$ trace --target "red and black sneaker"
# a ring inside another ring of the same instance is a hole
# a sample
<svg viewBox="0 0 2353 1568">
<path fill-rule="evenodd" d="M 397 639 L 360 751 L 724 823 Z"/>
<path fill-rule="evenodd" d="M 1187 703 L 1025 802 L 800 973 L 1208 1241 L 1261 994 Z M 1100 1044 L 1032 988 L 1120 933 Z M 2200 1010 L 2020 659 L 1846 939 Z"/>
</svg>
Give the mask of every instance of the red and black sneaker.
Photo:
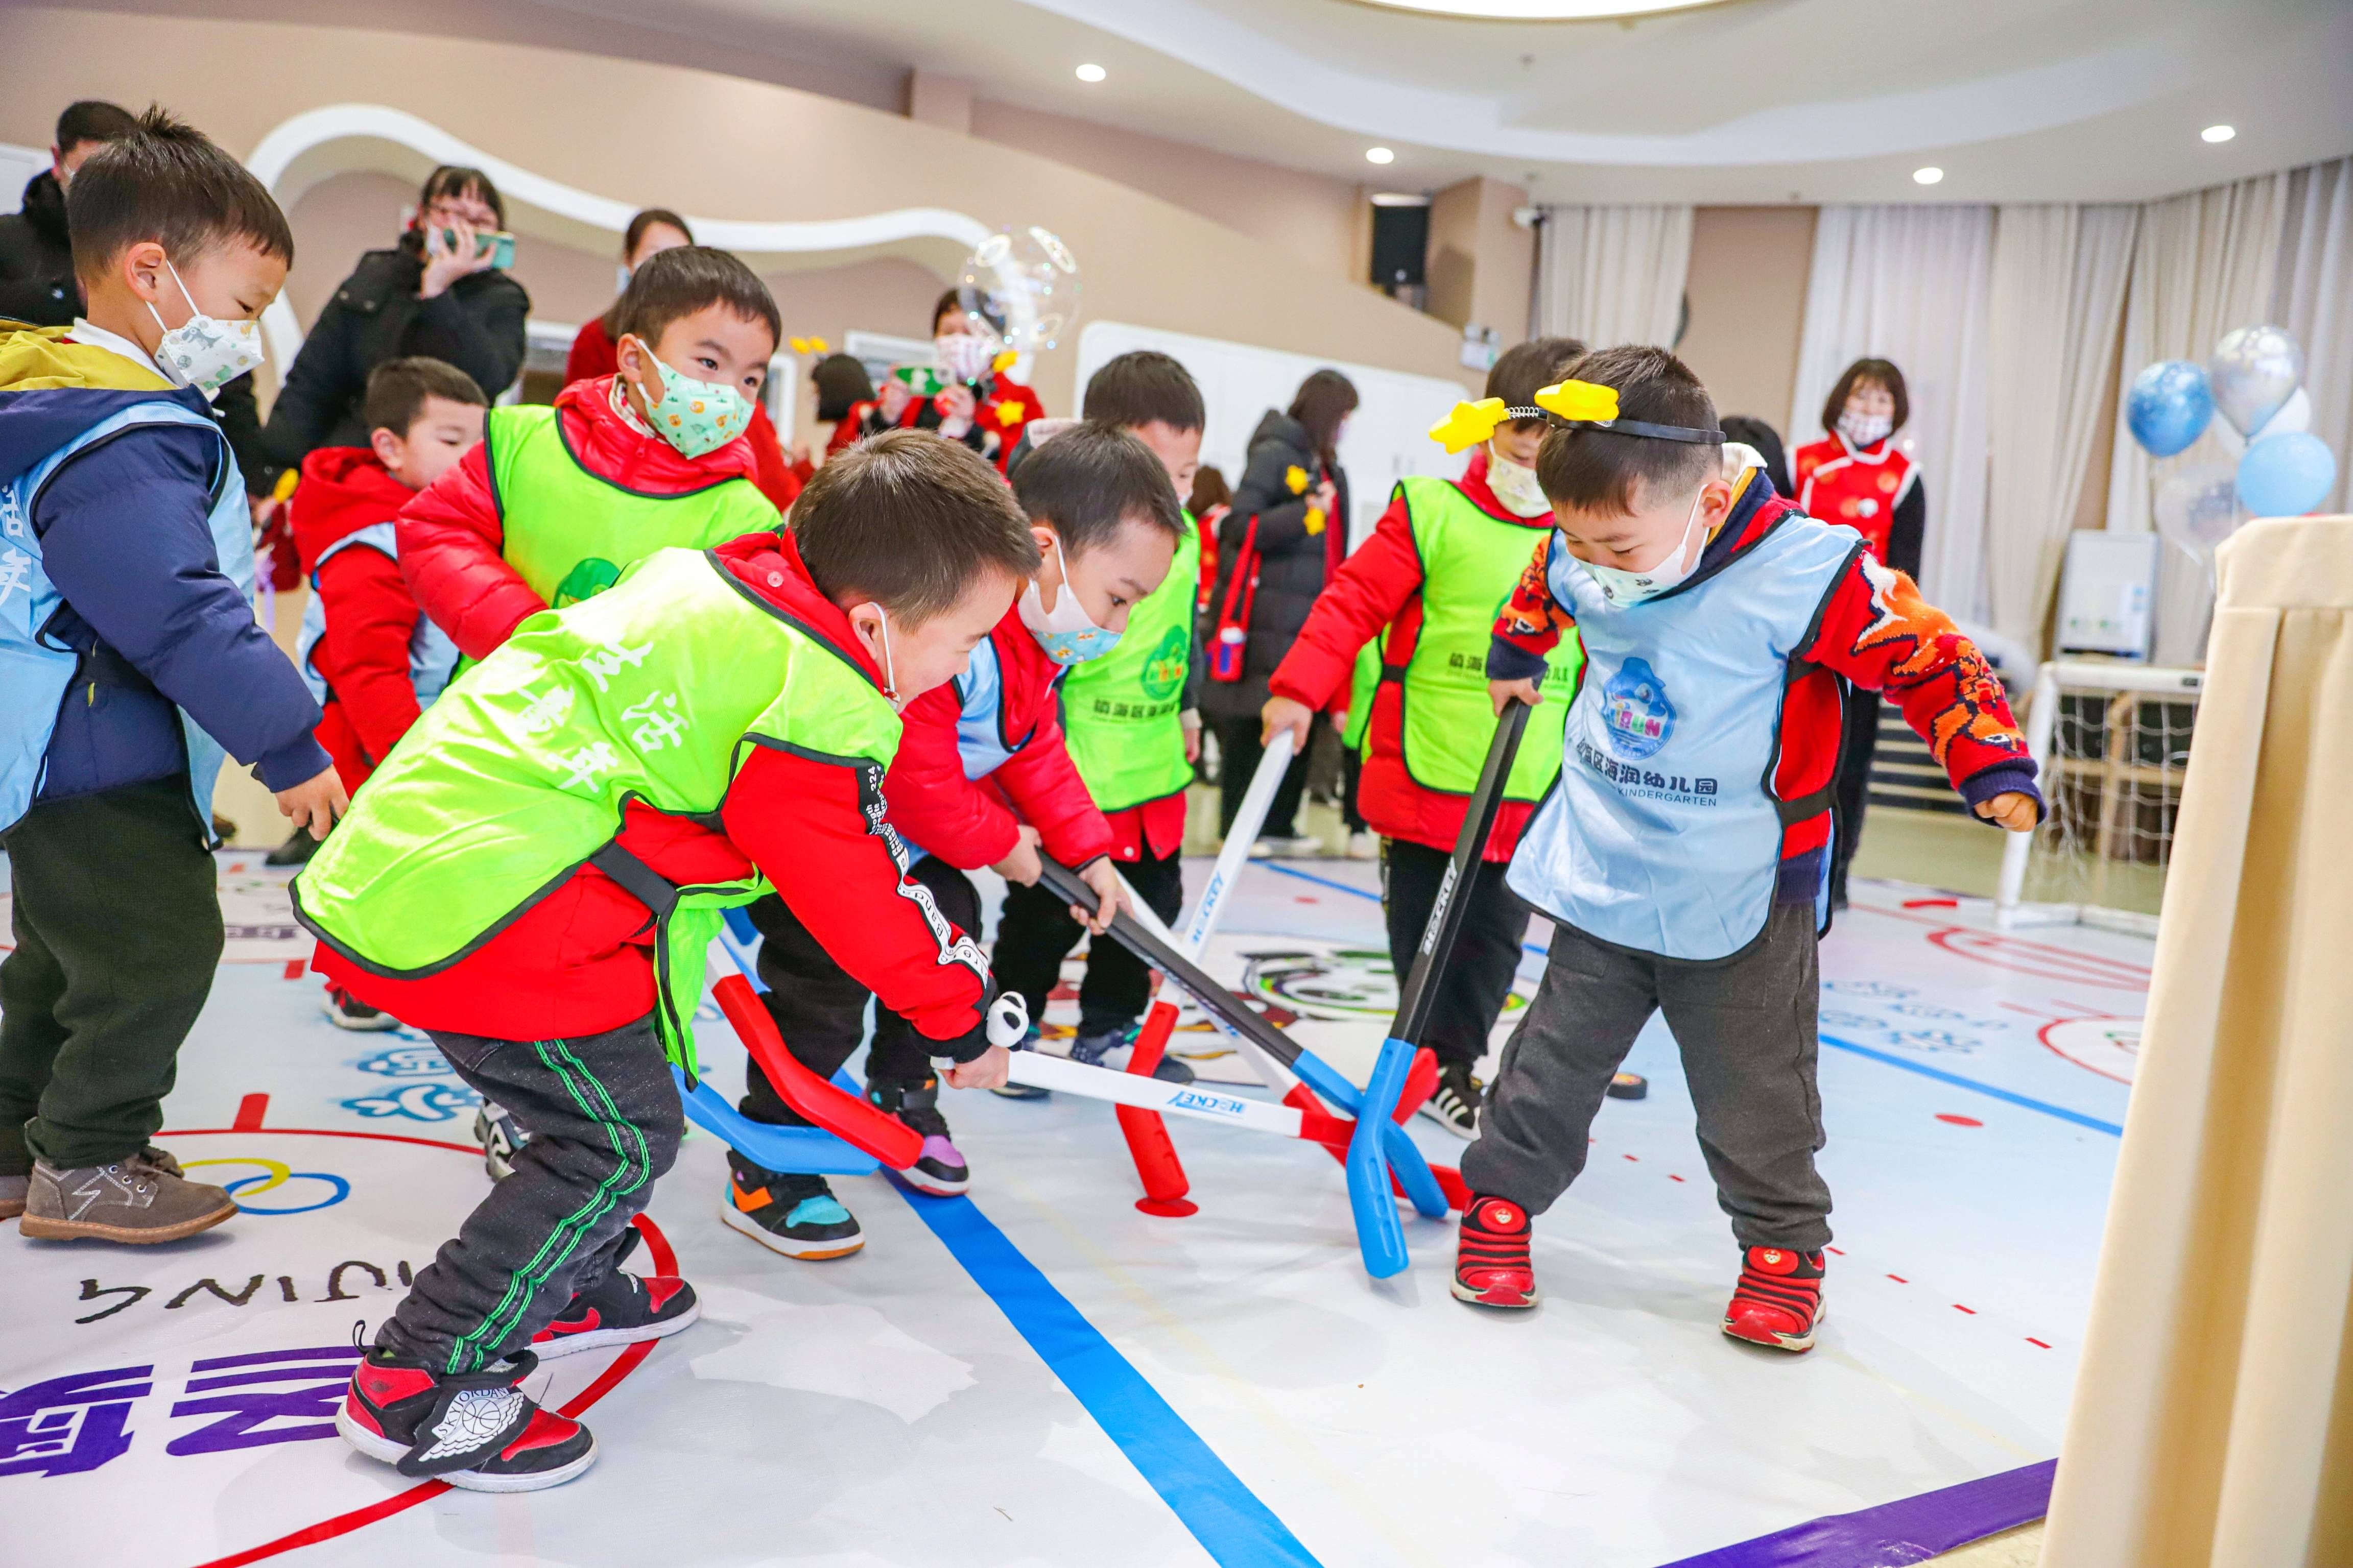
<svg viewBox="0 0 2353 1568">
<path fill-rule="evenodd" d="M 1454 1297 L 1475 1305 L 1509 1309 L 1531 1309 L 1540 1301 L 1530 1257 L 1531 1218 L 1525 1208 L 1508 1200 L 1475 1194 L 1461 1222 L 1457 1262 L 1451 1285 Z"/>
<path fill-rule="evenodd" d="M 1746 1247 L 1739 1280 L 1721 1324 L 1725 1334 L 1750 1342 L 1795 1352 L 1810 1350 L 1823 1312 L 1821 1284 L 1825 1271 L 1824 1254 L 1762 1247 Z"/>
<path fill-rule="evenodd" d="M 532 1338 L 531 1348 L 542 1360 L 584 1352 L 662 1338 L 689 1327 L 699 1318 L 699 1300 L 689 1283 L 674 1276 L 640 1277 L 614 1268 L 600 1283 L 576 1294 L 553 1321 Z"/>
<path fill-rule="evenodd" d="M 359 1453 L 393 1466 L 404 1476 L 438 1478 L 459 1489 L 490 1492 L 530 1491 L 560 1485 L 586 1472 L 596 1458 L 596 1439 L 578 1423 L 536 1405 L 518 1386 L 537 1366 L 537 1357 L 528 1351 L 473 1374 L 436 1374 L 418 1360 L 376 1348 L 362 1359 L 336 1417 L 337 1432 Z"/>
</svg>

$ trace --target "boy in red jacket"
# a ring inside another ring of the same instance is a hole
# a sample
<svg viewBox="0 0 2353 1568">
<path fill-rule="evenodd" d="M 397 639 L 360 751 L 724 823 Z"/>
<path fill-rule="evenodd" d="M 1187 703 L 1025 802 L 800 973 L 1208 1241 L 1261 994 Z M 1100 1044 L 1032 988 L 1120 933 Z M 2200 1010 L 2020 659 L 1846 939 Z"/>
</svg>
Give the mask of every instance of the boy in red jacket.
<svg viewBox="0 0 2353 1568">
<path fill-rule="evenodd" d="M 1113 838 L 1068 753 L 1058 718 L 1058 689 L 1065 668 L 1115 647 L 1132 609 L 1166 577 L 1186 523 L 1161 459 L 1134 436 L 1109 426 L 1086 426 L 1061 434 L 1024 459 L 1012 489 L 1044 559 L 958 678 L 911 703 L 884 790 L 892 824 L 919 858 L 912 873 L 949 917 L 969 931 L 980 929 L 980 897 L 965 871 L 987 866 L 1015 884 L 1034 884 L 1041 874 L 1040 849 L 1076 869 L 1100 900 L 1096 909 L 1072 911 L 1100 933 L 1122 902 L 1110 855 Z M 748 911 L 765 938 L 757 961 L 767 1005 L 794 1056 L 822 1077 L 830 1077 L 860 1046 L 869 985 L 837 962 L 788 900 L 763 900 Z M 768 1173 L 737 1155 L 721 1215 L 729 1226 L 785 1256 L 811 1260 L 843 1256 L 863 1246 L 859 1225 L 819 1176 Z M 955 1196 L 969 1185 L 969 1169 L 939 1110 L 930 1048 L 884 998 L 866 1071 L 870 1099 L 925 1136 L 922 1158 L 904 1174 L 920 1191 Z M 755 1121 L 804 1124 L 754 1065 L 741 1110 Z M 895 433 L 863 443 L 837 463 L 879 441 L 938 438 Z"/>
<path fill-rule="evenodd" d="M 318 447 L 303 460 L 301 484 L 290 508 L 290 529 L 311 589 L 298 644 L 297 663 L 323 713 L 315 732 L 347 791 L 357 790 L 449 680 L 459 658 L 457 647 L 419 609 L 399 569 L 394 520 L 401 508 L 480 441 L 487 399 L 467 374 L 439 360 L 419 357 L 386 362 L 370 374 L 362 405 L 370 447 Z M 340 1028 L 366 1031 L 396 1028 L 398 1021 L 330 985 L 323 1003 L 327 1017 Z"/>
</svg>

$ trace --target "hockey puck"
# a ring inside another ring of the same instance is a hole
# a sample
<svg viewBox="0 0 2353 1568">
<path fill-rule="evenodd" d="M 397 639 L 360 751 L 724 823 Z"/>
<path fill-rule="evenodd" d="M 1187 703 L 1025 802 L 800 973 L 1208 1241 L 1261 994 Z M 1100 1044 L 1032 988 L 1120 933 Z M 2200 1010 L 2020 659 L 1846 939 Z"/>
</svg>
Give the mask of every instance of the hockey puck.
<svg viewBox="0 0 2353 1568">
<path fill-rule="evenodd" d="M 1646 1098 L 1648 1091 L 1647 1080 L 1640 1075 L 1621 1072 L 1613 1076 L 1606 1092 L 1609 1098 L 1630 1100 L 1639 1100 Z"/>
</svg>

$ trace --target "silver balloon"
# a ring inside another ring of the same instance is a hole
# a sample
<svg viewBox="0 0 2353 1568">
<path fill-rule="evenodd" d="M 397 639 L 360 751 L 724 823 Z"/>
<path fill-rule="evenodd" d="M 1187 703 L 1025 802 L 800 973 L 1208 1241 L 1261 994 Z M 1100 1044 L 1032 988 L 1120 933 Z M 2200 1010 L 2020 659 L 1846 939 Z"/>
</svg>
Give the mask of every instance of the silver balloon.
<svg viewBox="0 0 2353 1568">
<path fill-rule="evenodd" d="M 2168 540 L 2201 562 L 2211 560 L 2214 548 L 2230 536 L 2243 521 L 2235 494 L 2235 468 L 2231 464 L 2204 463 L 2189 466 L 2161 482 L 2154 500 L 2153 512 L 2158 531 Z"/>
<path fill-rule="evenodd" d="M 2221 337 L 2208 365 L 2211 391 L 2217 409 L 2242 436 L 2251 437 L 2287 402 L 2302 379 L 2303 360 L 2299 346 L 2283 328 L 2267 324 L 2235 329 Z"/>
</svg>

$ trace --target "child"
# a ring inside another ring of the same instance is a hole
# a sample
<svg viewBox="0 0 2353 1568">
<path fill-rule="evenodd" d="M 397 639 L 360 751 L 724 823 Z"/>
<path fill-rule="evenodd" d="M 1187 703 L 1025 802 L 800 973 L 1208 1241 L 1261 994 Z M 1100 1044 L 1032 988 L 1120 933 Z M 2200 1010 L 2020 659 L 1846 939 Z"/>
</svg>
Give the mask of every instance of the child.
<svg viewBox="0 0 2353 1568">
<path fill-rule="evenodd" d="M 296 825 L 323 835 L 348 802 L 312 731 L 321 713 L 252 613 L 250 524 L 238 470 L 206 406 L 210 394 L 261 359 L 257 318 L 280 289 L 293 252 L 286 220 L 266 190 L 234 159 L 189 127 L 155 110 L 81 166 L 68 198 L 77 273 L 89 314 L 68 327 L 0 337 L 0 843 L 10 859 L 16 947 L 0 964 L 0 1218 L 21 1214 L 25 1236 L 155 1244 L 224 1222 L 237 1207 L 221 1187 L 185 1181 L 170 1155 L 151 1146 L 183 1041 L 206 1002 L 224 942 L 210 835 L 212 793 L 224 749 L 252 766 Z"/>
<path fill-rule="evenodd" d="M 825 467 L 799 503 L 799 534 L 753 533 L 706 551 L 660 551 L 597 600 L 532 618 L 506 646 L 452 684 L 371 779 L 351 817 L 295 881 L 296 913 L 322 941 L 316 966 L 366 1002 L 426 1028 L 462 1079 L 510 1108 L 532 1138 L 377 1333 L 338 1415 L 339 1431 L 362 1454 L 473 1490 L 530 1490 L 572 1479 L 594 1461 L 594 1438 L 520 1392 L 540 1356 L 662 1337 L 686 1327 L 700 1310 L 685 1281 L 621 1272 L 637 1215 L 683 1134 L 680 1101 L 664 1055 L 691 1072 L 691 1019 L 720 910 L 774 886 L 808 931 L 910 1020 L 924 1051 L 955 1058 L 958 1088 L 1002 1079 L 1005 1054 L 987 1044 L 981 1017 L 993 991 L 984 955 L 903 873 L 903 851 L 882 816 L 881 778 L 899 741 L 898 707 L 958 669 L 1036 565 L 1036 544 L 997 476 L 978 458 L 926 436 L 874 441 Z"/>
<path fill-rule="evenodd" d="M 1525 569 L 1532 542 L 1549 531 L 1554 517 L 1532 467 L 1547 426 L 1541 416 L 1497 424 L 1456 482 L 1413 477 L 1401 481 L 1370 538 L 1339 568 L 1271 678 L 1262 717 L 1266 742 L 1286 730 L 1303 749 L 1313 717 L 1353 682 L 1348 725 L 1364 747 L 1357 805 L 1384 840 L 1383 889 L 1391 964 L 1402 988 L 1446 872 L 1493 733 L 1482 669 L 1494 612 Z M 1474 1072 L 1514 983 L 1528 919 L 1528 910 L 1504 884 L 1504 871 L 1529 818 L 1560 771 L 1563 721 L 1582 658 L 1573 637 L 1548 650 L 1544 683 L 1558 700 L 1535 715 L 1506 784 L 1505 800 L 1464 899 L 1464 923 L 1440 986 L 1425 1045 L 1440 1062 L 1440 1087 L 1421 1110 L 1460 1138 L 1473 1136 L 1483 1087 Z M 1484 395 L 1528 410 L 1538 389 L 1559 379 L 1583 347 L 1571 338 L 1542 338 L 1513 348 L 1489 371 Z"/>
<path fill-rule="evenodd" d="M 1199 654 L 1194 632 L 1200 533 L 1187 518 L 1170 571 L 1158 588 L 1134 607 L 1118 647 L 1071 669 L 1062 683 L 1062 718 L 1070 755 L 1113 833 L 1112 858 L 1133 888 L 1164 921 L 1176 921 L 1182 910 L 1186 795 L 1199 752 Z M 1200 393 L 1182 363 L 1164 353 L 1137 350 L 1113 358 L 1090 378 L 1082 403 L 1087 422 L 1124 429 L 1141 440 L 1161 460 L 1181 505 L 1189 496 L 1206 418 Z M 1007 890 L 994 956 L 1002 983 L 1025 995 L 1033 1021 L 1042 1019 L 1063 959 L 1080 939 L 1082 928 L 1063 902 L 1037 886 L 1014 885 Z M 1081 1021 L 1070 1055 L 1094 1065 L 1131 1044 L 1150 994 L 1151 972 L 1124 947 L 1107 942 L 1092 944 L 1080 995 Z M 1165 1058 L 1155 1076 L 1182 1083 L 1193 1077 L 1183 1063 Z M 1027 1099 L 1043 1092 L 1009 1085 L 1006 1092 Z M 1016 481 L 1031 458 L 1016 458 Z"/>
<path fill-rule="evenodd" d="M 356 791 L 449 680 L 459 655 L 454 643 L 419 610 L 399 570 L 394 521 L 402 506 L 480 441 L 487 399 L 467 374 L 438 359 L 412 358 L 388 361 L 371 373 L 362 407 L 370 447 L 319 447 L 307 456 L 290 514 L 292 532 L 313 592 L 306 608 L 296 660 L 324 715 L 316 731 L 347 791 Z M 324 995 L 325 1016 L 337 1026 L 353 1030 L 390 1030 L 399 1022 L 331 985 Z"/>
<path fill-rule="evenodd" d="M 1008 469 L 1028 423 L 1045 417 L 1045 410 L 1035 391 L 1005 374 L 1016 355 L 1003 348 L 992 323 L 967 317 L 958 290 L 951 289 L 934 301 L 932 331 L 938 367 L 945 384 L 933 397 L 919 397 L 898 377 L 887 378 L 872 403 L 855 405 L 847 422 L 860 437 L 896 427 L 931 429 L 985 455 L 1002 470 Z"/>
<path fill-rule="evenodd" d="M 1810 1347 L 1819 1314 L 1831 1196 L 1813 1163 L 1824 1139 L 1816 1082 L 1817 923 L 1825 888 L 1841 680 L 1892 692 L 1973 811 L 2014 832 L 2031 829 L 2041 814 L 2032 763 L 1989 666 L 1907 577 L 1878 563 L 1852 530 L 1810 521 L 1746 467 L 1725 474 L 1715 410 L 1704 386 L 1666 350 L 1627 346 L 1586 355 L 1536 401 L 1567 421 L 1543 439 L 1535 470 L 1557 518 L 1497 623 L 1487 668 L 1496 700 L 1536 701 L 1547 655 L 1567 630 L 1581 634 L 1588 664 L 1569 708 L 1560 782 L 1531 822 L 1510 865 L 1509 886 L 1556 923 L 1540 993 L 1511 1039 L 1461 1174 L 1474 1194 L 1462 1221 L 1453 1293 L 1468 1302 L 1520 1309 L 1535 1304 L 1529 1226 L 1584 1165 L 1589 1124 L 1616 1068 L 1653 1011 L 1663 1011 L 1681 1048 L 1704 1153 L 1743 1254 L 1739 1281 L 1721 1325 L 1727 1335 L 1792 1352 Z"/>
<path fill-rule="evenodd" d="M 961 926 L 979 929 L 979 895 L 964 872 L 986 865 L 1018 885 L 1039 881 L 1041 849 L 1078 871 L 1099 902 L 1081 914 L 1096 932 L 1106 929 L 1119 902 L 1110 830 L 1069 758 L 1056 714 L 1057 688 L 1066 667 L 1116 646 L 1132 610 L 1165 580 L 1184 526 L 1162 463 L 1134 436 L 1091 425 L 1056 437 L 1024 461 L 1012 489 L 1042 556 L 1029 581 L 955 680 L 908 705 L 903 735 L 884 787 L 891 819 L 918 858 L 913 875 Z M 765 938 L 757 959 L 767 1004 L 792 1054 L 821 1077 L 831 1077 L 860 1045 L 869 980 L 828 952 L 790 900 L 763 900 L 747 912 Z M 767 1172 L 737 1154 L 721 1215 L 728 1225 L 775 1251 L 807 1261 L 845 1256 L 862 1246 L 860 1227 L 821 1177 Z M 953 1196 L 967 1187 L 971 1172 L 939 1110 L 930 1049 L 886 996 L 879 1009 L 866 1074 L 870 1100 L 925 1136 L 921 1158 L 904 1175 L 919 1191 Z M 752 1121 L 802 1124 L 754 1063 L 741 1110 Z M 938 437 L 911 433 L 868 439 L 935 442 Z"/>
</svg>

